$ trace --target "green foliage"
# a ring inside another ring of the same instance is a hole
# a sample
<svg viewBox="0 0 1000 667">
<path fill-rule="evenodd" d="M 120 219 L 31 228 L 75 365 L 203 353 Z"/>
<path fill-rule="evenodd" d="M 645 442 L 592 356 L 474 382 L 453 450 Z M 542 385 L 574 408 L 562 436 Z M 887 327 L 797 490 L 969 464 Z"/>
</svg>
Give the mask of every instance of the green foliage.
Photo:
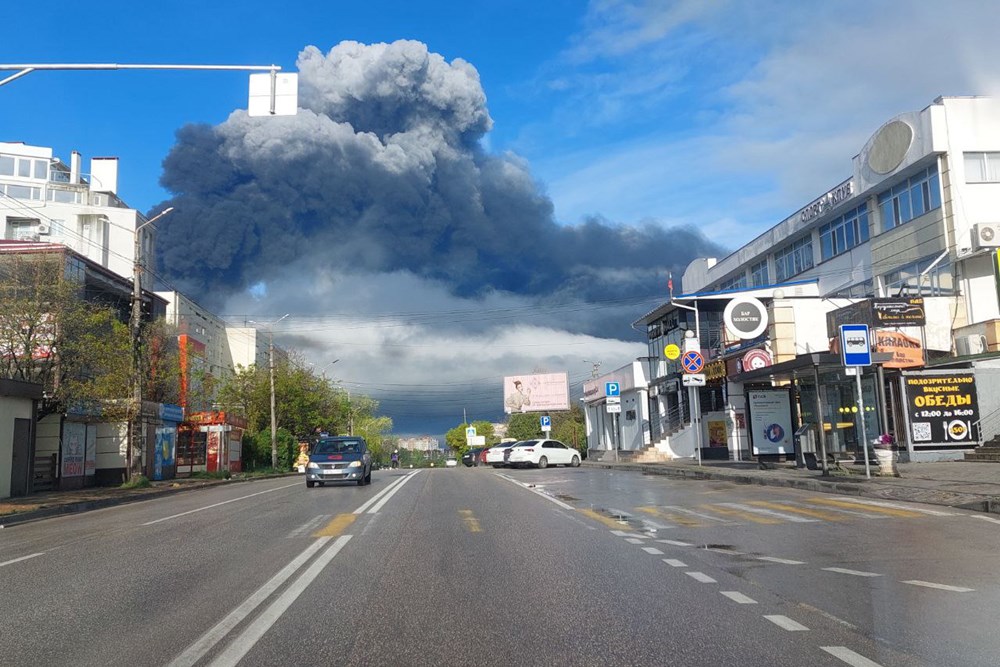
<svg viewBox="0 0 1000 667">
<path fill-rule="evenodd" d="M 513 413 L 509 415 L 508 422 L 507 436 L 519 440 L 533 439 L 542 437 L 542 433 L 540 429 L 540 419 L 538 414 L 534 413 Z"/>
<path fill-rule="evenodd" d="M 143 475 L 133 475 L 129 480 L 123 483 L 119 488 L 126 489 L 130 489 L 147 488 L 151 487 L 151 483 L 149 479 Z"/>
<path fill-rule="evenodd" d="M 466 446 L 466 429 L 469 424 L 463 423 L 446 432 L 445 437 L 447 448 L 457 452 L 460 457 L 465 450 Z"/>
</svg>

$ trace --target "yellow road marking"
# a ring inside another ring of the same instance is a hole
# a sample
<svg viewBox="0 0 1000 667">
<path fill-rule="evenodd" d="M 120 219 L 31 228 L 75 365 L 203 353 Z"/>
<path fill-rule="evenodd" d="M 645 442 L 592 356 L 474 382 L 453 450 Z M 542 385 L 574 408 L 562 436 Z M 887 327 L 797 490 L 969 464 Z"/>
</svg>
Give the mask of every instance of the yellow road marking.
<svg viewBox="0 0 1000 667">
<path fill-rule="evenodd" d="M 822 498 L 810 498 L 807 502 L 857 510 L 862 510 L 868 512 L 883 513 L 891 516 L 911 518 L 925 516 L 919 513 L 906 510 L 885 507 L 861 503 Z"/>
<path fill-rule="evenodd" d="M 767 524 L 771 525 L 783 523 L 781 519 L 766 517 L 742 510 L 728 508 L 724 508 L 711 505 L 701 505 L 702 508 L 724 515 L 740 518 L 756 523 Z"/>
<path fill-rule="evenodd" d="M 350 514 L 340 514 L 334 518 L 324 527 L 313 534 L 312 537 L 336 537 L 342 534 L 356 519 L 358 515 Z"/>
<path fill-rule="evenodd" d="M 701 527 L 705 525 L 701 522 L 690 517 L 675 513 L 665 511 L 655 506 L 638 507 L 637 510 L 660 518 L 668 520 L 686 527 Z"/>
<path fill-rule="evenodd" d="M 599 522 L 609 527 L 620 531 L 626 523 L 612 518 L 590 509 L 578 509 L 578 511 L 586 516 Z"/>
<path fill-rule="evenodd" d="M 483 531 L 478 521 L 474 516 L 472 510 L 465 509 L 458 512 L 469 531 L 475 533 Z"/>
<path fill-rule="evenodd" d="M 816 510 L 777 503 L 765 501 L 751 501 L 750 504 L 776 510 L 786 511 L 825 520 L 837 522 L 845 520 L 842 516 L 829 512 L 825 512 L 821 510 Z"/>
</svg>

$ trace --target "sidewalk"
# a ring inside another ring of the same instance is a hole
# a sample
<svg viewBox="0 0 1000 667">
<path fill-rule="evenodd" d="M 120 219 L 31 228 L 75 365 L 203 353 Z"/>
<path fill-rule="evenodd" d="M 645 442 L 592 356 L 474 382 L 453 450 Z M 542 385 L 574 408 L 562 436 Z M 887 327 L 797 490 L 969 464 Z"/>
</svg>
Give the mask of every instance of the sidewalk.
<svg viewBox="0 0 1000 667">
<path fill-rule="evenodd" d="M 1000 513 L 1000 464 L 957 461 L 928 463 L 897 463 L 898 477 L 877 477 L 878 466 L 871 465 L 872 478 L 866 479 L 863 465 L 844 466 L 844 470 L 830 469 L 830 475 L 823 476 L 822 471 L 796 467 L 792 464 L 779 464 L 772 469 L 761 470 L 756 462 L 708 461 L 699 466 L 693 459 L 660 463 L 583 462 L 585 466 L 624 470 L 681 478 L 722 480 L 734 483 L 786 487 L 818 492 L 939 505 L 983 512 Z"/>
<path fill-rule="evenodd" d="M 26 522 L 60 515 L 87 511 L 164 496 L 169 494 L 225 484 L 232 484 L 284 475 L 270 475 L 242 479 L 234 478 L 229 480 L 215 479 L 179 479 L 151 482 L 150 488 L 124 489 L 117 487 L 93 487 L 81 489 L 40 493 L 22 497 L 0 499 L 0 528 Z"/>
</svg>

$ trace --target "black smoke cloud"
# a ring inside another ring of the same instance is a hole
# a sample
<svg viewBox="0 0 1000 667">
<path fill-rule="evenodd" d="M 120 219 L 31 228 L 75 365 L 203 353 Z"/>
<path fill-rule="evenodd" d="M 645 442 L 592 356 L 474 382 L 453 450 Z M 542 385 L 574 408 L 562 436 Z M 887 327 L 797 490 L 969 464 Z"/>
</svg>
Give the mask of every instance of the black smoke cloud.
<svg viewBox="0 0 1000 667">
<path fill-rule="evenodd" d="M 390 44 L 341 43 L 325 55 L 312 46 L 299 54 L 300 112 L 294 117 L 252 118 L 237 110 L 221 126 L 187 126 L 179 131 L 177 143 L 164 162 L 163 186 L 175 194 L 170 224 L 161 226 L 157 258 L 167 279 L 208 306 L 221 305 L 228 296 L 275 275 L 307 257 L 351 272 L 378 273 L 403 270 L 443 284 L 456 296 L 474 298 L 494 290 L 525 296 L 563 296 L 591 302 L 663 292 L 667 269 L 678 275 L 693 257 L 715 255 L 720 249 L 695 229 L 664 229 L 652 223 L 626 227 L 595 218 L 570 227 L 556 224 L 551 203 L 522 160 L 513 155 L 487 153 L 480 142 L 493 126 L 476 69 L 463 60 L 448 62 L 416 41 L 400 41 Z"/>
</svg>

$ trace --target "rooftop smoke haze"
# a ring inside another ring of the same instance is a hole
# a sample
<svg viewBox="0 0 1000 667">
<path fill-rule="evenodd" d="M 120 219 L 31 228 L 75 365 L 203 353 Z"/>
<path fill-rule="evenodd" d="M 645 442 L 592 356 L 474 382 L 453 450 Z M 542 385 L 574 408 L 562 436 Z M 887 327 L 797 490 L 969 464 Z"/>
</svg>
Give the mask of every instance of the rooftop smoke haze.
<svg viewBox="0 0 1000 667">
<path fill-rule="evenodd" d="M 355 273 L 380 274 L 403 271 L 442 284 L 454 297 L 479 298 L 493 291 L 527 297 L 558 297 L 592 302 L 662 292 L 666 270 L 679 275 L 691 258 L 719 253 L 719 249 L 695 229 L 664 229 L 649 221 L 639 226 L 616 225 L 597 217 L 572 225 L 556 224 L 552 204 L 523 161 L 513 154 L 490 154 L 481 143 L 493 124 L 476 68 L 459 58 L 449 63 L 417 41 L 399 41 L 389 44 L 340 43 L 326 55 L 312 45 L 298 56 L 300 95 L 297 116 L 253 119 L 240 109 L 219 126 L 189 125 L 178 131 L 176 144 L 164 162 L 163 186 L 175 194 L 170 224 L 161 227 L 157 258 L 167 280 L 206 305 L 218 307 L 235 294 L 287 272 L 289 266 L 341 266 Z"/>
</svg>

